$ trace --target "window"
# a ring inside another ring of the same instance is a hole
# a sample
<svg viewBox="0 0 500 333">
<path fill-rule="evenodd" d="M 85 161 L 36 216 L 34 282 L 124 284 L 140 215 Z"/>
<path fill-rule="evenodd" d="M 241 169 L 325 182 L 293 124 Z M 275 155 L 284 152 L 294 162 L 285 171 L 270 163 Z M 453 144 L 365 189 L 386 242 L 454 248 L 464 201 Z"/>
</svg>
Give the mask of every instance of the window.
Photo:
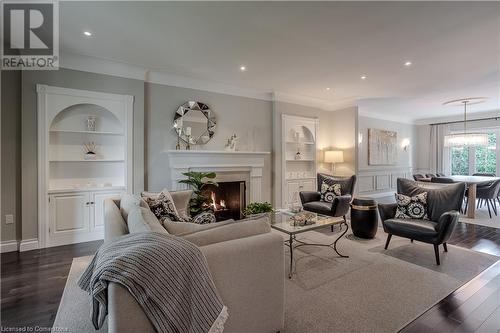
<svg viewBox="0 0 500 333">
<path fill-rule="evenodd" d="M 488 147 L 451 147 L 451 175 L 471 175 L 475 173 L 485 173 L 500 174 L 497 170 L 497 136 L 500 132 L 496 131 L 488 132 Z"/>
<path fill-rule="evenodd" d="M 462 147 L 452 147 L 451 150 L 452 157 L 451 162 L 451 175 L 469 175 L 469 149 Z"/>
</svg>

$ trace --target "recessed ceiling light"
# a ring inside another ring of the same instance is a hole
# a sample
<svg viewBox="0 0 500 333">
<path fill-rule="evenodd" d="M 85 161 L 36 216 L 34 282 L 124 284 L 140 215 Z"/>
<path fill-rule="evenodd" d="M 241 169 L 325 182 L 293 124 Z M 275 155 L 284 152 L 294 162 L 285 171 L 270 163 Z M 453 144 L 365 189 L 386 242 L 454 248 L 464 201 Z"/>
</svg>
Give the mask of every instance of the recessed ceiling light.
<svg viewBox="0 0 500 333">
<path fill-rule="evenodd" d="M 329 91 L 332 89 L 329 87 L 327 87 L 326 90 Z"/>
<path fill-rule="evenodd" d="M 411 61 L 407 61 L 403 64 L 408 67 L 412 65 L 412 62 Z"/>
<path fill-rule="evenodd" d="M 367 77 L 368 76 L 364 75 L 362 76 L 361 77 L 362 81 L 363 80 L 367 79 Z"/>
<path fill-rule="evenodd" d="M 246 72 L 246 66 L 240 66 L 240 71 L 244 72 L 245 70 Z"/>
<path fill-rule="evenodd" d="M 92 36 L 92 33 L 89 31 L 84 31 L 83 34 L 88 37 Z"/>
</svg>

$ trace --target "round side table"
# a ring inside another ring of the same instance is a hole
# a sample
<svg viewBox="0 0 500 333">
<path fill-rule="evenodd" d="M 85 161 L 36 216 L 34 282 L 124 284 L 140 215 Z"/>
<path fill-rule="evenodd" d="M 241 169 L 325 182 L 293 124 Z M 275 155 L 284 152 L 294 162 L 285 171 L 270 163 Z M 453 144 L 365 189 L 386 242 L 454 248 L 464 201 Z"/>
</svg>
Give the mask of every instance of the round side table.
<svg viewBox="0 0 500 333">
<path fill-rule="evenodd" d="M 370 198 L 354 198 L 351 204 L 351 227 L 354 235 L 361 238 L 370 239 L 374 238 L 377 231 L 378 225 L 378 219 L 377 202 Z"/>
</svg>

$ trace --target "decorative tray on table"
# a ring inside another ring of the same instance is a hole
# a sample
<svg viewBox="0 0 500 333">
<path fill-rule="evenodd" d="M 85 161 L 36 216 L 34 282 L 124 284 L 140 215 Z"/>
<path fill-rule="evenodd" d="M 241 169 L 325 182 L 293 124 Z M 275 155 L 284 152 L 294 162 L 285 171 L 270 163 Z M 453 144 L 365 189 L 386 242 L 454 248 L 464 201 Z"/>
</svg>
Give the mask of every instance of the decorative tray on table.
<svg viewBox="0 0 500 333">
<path fill-rule="evenodd" d="M 304 226 L 308 225 L 315 224 L 317 216 L 317 213 L 307 212 L 304 211 L 293 215 L 290 219 L 290 225 L 293 226 Z"/>
</svg>

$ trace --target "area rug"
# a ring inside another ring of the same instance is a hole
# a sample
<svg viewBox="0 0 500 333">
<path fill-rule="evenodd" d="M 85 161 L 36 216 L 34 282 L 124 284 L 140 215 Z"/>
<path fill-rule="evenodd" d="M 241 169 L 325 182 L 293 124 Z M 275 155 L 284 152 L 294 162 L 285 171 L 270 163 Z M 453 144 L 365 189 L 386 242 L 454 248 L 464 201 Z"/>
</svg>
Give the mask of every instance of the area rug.
<svg viewBox="0 0 500 333">
<path fill-rule="evenodd" d="M 285 294 L 286 300 L 285 333 L 324 332 L 396 332 L 445 297 L 497 261 L 498 257 L 477 252 L 454 246 L 449 246 L 449 253 L 441 253 L 441 266 L 436 266 L 432 246 L 394 237 L 387 251 L 383 249 L 385 235 L 380 228 L 374 240 L 360 240 L 351 234 L 339 241 L 339 250 L 350 258 L 339 258 L 332 249 L 323 247 L 305 246 L 295 250 L 294 272 L 292 279 L 288 279 L 289 254 L 286 250 Z M 74 259 L 55 321 L 54 326 L 60 328 L 67 328 L 69 332 L 94 332 L 90 319 L 90 306 L 88 296 L 76 286 L 76 281 L 92 257 L 82 257 Z M 308 232 L 300 235 L 299 239 L 315 242 L 326 243 L 332 242 L 338 235 L 338 231 L 331 232 L 328 227 L 323 230 Z M 106 332 L 105 328 L 99 332 Z"/>
</svg>

